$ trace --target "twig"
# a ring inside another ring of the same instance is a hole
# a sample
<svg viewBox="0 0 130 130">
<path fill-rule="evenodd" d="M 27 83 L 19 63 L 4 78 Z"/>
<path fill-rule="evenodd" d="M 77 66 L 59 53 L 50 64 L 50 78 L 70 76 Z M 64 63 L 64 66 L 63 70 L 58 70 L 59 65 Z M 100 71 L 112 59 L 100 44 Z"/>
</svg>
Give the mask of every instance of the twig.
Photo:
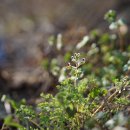
<svg viewBox="0 0 130 130">
<path fill-rule="evenodd" d="M 109 103 L 113 100 L 114 97 L 119 95 L 120 93 L 121 95 L 120 91 L 122 91 L 121 92 L 126 90 L 126 91 L 130 90 L 130 86 L 125 86 L 124 89 L 120 90 L 117 90 L 116 91 L 116 87 L 114 87 L 107 91 L 110 92 L 111 92 L 115 90 L 115 92 L 106 99 L 108 104 Z M 100 106 L 96 109 L 92 115 L 92 117 L 97 113 L 103 109 L 106 103 L 104 102 L 102 102 Z"/>
<path fill-rule="evenodd" d="M 114 97 L 118 94 L 119 94 L 119 91 L 116 90 L 110 97 L 108 97 L 107 101 L 108 103 L 111 102 Z M 94 114 L 93 112 L 92 117 L 98 112 L 102 110 L 105 105 L 105 102 L 101 102 L 103 103 L 99 106 L 98 110 L 97 108 L 95 112 L 94 110 Z"/>
</svg>

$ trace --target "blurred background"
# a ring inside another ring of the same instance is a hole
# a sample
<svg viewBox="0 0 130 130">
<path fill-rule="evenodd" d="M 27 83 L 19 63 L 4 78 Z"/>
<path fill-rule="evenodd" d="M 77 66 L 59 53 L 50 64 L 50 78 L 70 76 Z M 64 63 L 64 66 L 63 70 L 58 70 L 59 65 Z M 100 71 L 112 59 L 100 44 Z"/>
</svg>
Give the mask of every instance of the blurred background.
<svg viewBox="0 0 130 130">
<path fill-rule="evenodd" d="M 108 31 L 108 23 L 104 19 L 104 14 L 110 9 L 116 10 L 119 17 L 123 18 L 129 27 L 130 23 L 130 19 L 129 15 L 130 9 L 130 0 L 97 0 L 54 0 L 56 1 L 48 0 L 1 0 L 0 3 L 0 93 L 3 94 L 4 93 L 16 99 L 26 98 L 27 99 L 32 99 L 38 96 L 42 91 L 46 92 L 50 92 L 54 91 L 55 86 L 58 82 L 54 75 L 45 69 L 45 65 L 51 63 L 46 59 L 58 58 L 59 62 L 61 62 L 61 66 L 63 66 L 67 63 L 63 60 L 61 55 L 65 55 L 63 51 L 55 51 L 55 48 L 51 47 L 47 39 L 54 38 L 52 36 L 56 37 L 60 33 L 62 34 L 65 47 L 64 50 L 71 51 L 72 48 L 81 40 L 84 35 L 87 35 L 90 30 L 97 29 L 101 29 L 103 32 Z"/>
</svg>

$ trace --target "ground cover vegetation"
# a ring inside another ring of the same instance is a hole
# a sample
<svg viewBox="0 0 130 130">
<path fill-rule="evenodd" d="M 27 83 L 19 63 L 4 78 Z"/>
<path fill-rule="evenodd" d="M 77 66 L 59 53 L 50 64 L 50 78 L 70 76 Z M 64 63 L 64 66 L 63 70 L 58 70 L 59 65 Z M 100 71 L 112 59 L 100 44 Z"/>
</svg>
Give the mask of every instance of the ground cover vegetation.
<svg viewBox="0 0 130 130">
<path fill-rule="evenodd" d="M 41 97 L 38 103 L 31 105 L 27 105 L 25 99 L 18 103 L 4 95 L 1 100 L 6 108 L 11 107 L 11 112 L 4 119 L 2 123 L 2 130 L 8 129 L 31 130 L 118 130 L 130 130 L 130 91 L 130 81 L 129 77 L 130 71 L 130 45 L 126 41 L 128 33 L 128 28 L 122 19 L 117 19 L 115 11 L 111 10 L 105 14 L 104 19 L 108 21 L 110 32 L 106 32 L 102 33 L 98 30 L 94 30 L 89 33 L 89 35 L 83 37 L 83 39 L 72 48 L 67 49 L 67 45 L 64 45 L 62 40 L 62 35 L 60 34 L 56 36 L 51 36 L 48 41 L 49 45 L 53 48 L 54 53 L 57 54 L 57 57 L 47 56 L 47 58 L 43 60 L 42 65 L 50 74 L 55 80 L 57 85 L 55 88 L 57 93 L 49 94 L 41 93 Z M 67 64 L 63 67 L 64 62 Z"/>
</svg>

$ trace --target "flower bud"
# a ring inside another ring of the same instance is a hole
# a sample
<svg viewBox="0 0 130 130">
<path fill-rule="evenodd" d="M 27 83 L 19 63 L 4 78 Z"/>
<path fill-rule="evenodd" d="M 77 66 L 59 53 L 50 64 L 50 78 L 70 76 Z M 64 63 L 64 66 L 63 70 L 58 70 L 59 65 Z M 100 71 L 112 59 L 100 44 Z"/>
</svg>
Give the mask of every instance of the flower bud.
<svg viewBox="0 0 130 130">
<path fill-rule="evenodd" d="M 80 53 L 77 53 L 77 56 L 80 57 Z"/>
<path fill-rule="evenodd" d="M 74 56 L 77 57 L 77 53 L 75 53 Z"/>
<path fill-rule="evenodd" d="M 71 68 L 71 64 L 69 62 L 68 65 L 67 64 L 66 68 L 69 69 Z"/>
<path fill-rule="evenodd" d="M 85 63 L 85 58 L 82 58 L 82 63 Z"/>
</svg>

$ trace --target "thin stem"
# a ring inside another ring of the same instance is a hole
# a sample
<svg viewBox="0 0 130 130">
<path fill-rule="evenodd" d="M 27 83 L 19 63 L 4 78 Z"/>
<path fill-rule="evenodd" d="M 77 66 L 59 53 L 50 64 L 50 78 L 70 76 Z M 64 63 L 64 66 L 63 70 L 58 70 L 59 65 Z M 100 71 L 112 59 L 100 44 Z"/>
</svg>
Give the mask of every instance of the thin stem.
<svg viewBox="0 0 130 130">
<path fill-rule="evenodd" d="M 78 63 L 76 63 L 76 73 L 74 82 L 74 86 L 77 87 L 77 82 L 78 74 L 77 76 L 78 70 Z"/>
<path fill-rule="evenodd" d="M 39 128 L 40 130 L 44 130 L 44 129 L 40 127 L 40 125 L 35 122 L 34 121 L 30 119 L 29 121 Z"/>
<path fill-rule="evenodd" d="M 115 89 L 117 88 L 115 87 L 112 88 L 108 91 L 110 92 L 115 90 L 115 92 L 106 99 L 108 104 L 109 103 L 115 98 L 113 97 L 116 97 L 120 94 L 122 93 L 119 93 L 119 91 Z M 92 115 L 92 117 L 97 113 L 103 109 L 106 103 L 104 102 L 102 102 L 100 106 L 96 109 Z M 126 86 L 125 89 L 127 92 L 129 90 L 130 86 Z"/>
<path fill-rule="evenodd" d="M 1 130 L 4 130 L 5 124 L 3 123 Z"/>
<path fill-rule="evenodd" d="M 108 100 L 107 98 L 108 103 L 112 101 L 113 98 L 119 94 L 119 91 L 116 90 L 109 98 L 108 96 Z M 95 112 L 94 110 L 94 113 L 91 115 L 93 116 L 97 113 L 102 110 L 105 105 L 105 102 L 101 102 L 103 103 L 99 106 L 98 110 L 97 108 Z"/>
<path fill-rule="evenodd" d="M 29 123 L 27 119 L 26 121 L 26 126 L 27 130 L 29 130 Z"/>
</svg>

